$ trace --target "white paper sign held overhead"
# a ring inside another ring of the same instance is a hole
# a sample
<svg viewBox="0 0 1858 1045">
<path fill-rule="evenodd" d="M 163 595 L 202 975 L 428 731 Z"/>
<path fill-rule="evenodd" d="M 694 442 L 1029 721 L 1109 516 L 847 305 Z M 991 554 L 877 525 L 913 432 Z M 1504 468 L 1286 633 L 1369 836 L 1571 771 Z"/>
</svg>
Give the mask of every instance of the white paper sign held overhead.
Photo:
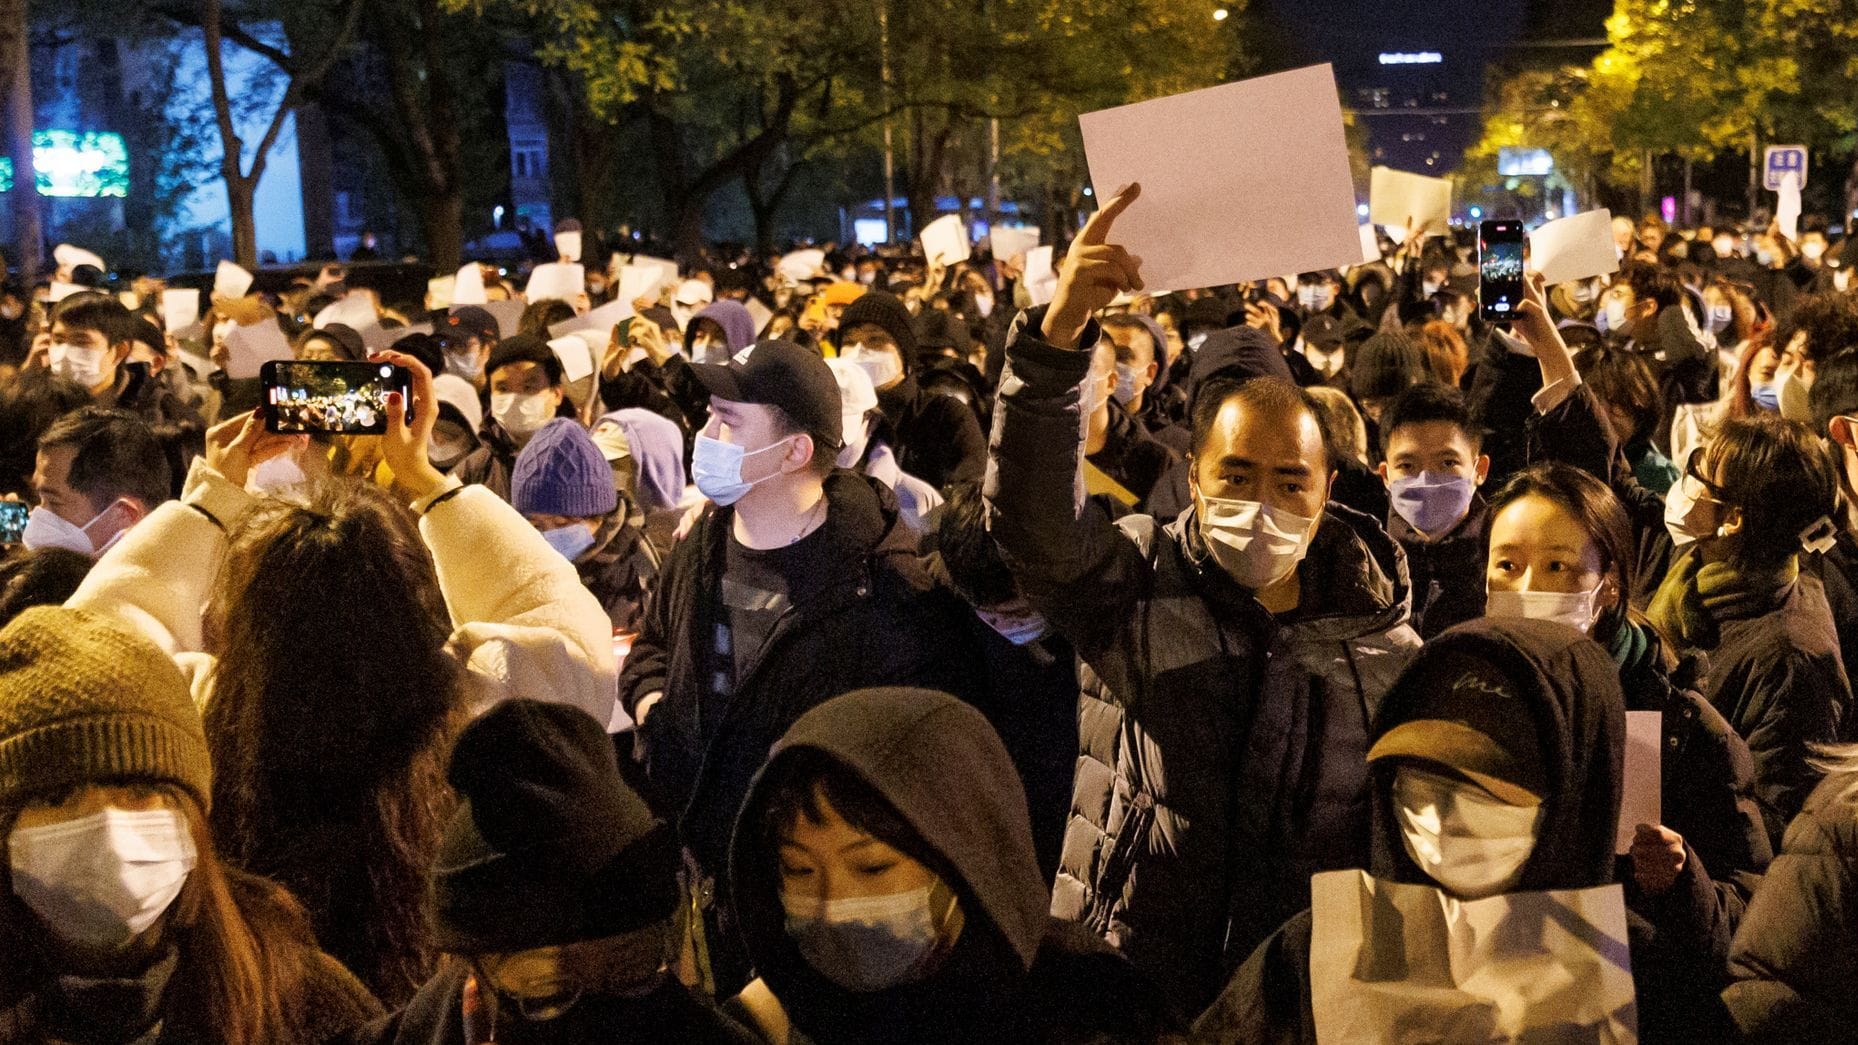
<svg viewBox="0 0 1858 1045">
<path fill-rule="evenodd" d="M 1086 114 L 1079 118 L 1092 182 L 1101 199 L 1129 183 L 1140 183 L 1142 192 L 1117 222 L 1110 239 L 1142 259 L 1142 280 L 1153 292 L 1231 284 L 1290 271 L 1301 272 L 1357 263 L 1362 254 L 1339 100 L 1331 66 L 1319 65 Z"/>
<path fill-rule="evenodd" d="M 1607 209 L 1599 209 L 1548 222 L 1529 234 L 1530 266 L 1540 273 L 1548 286 L 1611 274 L 1618 270 L 1618 258 L 1611 231 L 1612 216 Z"/>
<path fill-rule="evenodd" d="M 921 236 L 925 257 L 933 263 L 944 266 L 952 265 L 967 260 L 970 256 L 970 247 L 968 235 L 959 215 L 950 214 L 937 219 L 923 228 Z"/>
<path fill-rule="evenodd" d="M 1373 167 L 1370 173 L 1370 222 L 1404 230 L 1410 219 L 1422 235 L 1442 235 L 1448 232 L 1451 213 L 1451 183 L 1448 179 L 1430 177 L 1384 167 Z"/>
</svg>

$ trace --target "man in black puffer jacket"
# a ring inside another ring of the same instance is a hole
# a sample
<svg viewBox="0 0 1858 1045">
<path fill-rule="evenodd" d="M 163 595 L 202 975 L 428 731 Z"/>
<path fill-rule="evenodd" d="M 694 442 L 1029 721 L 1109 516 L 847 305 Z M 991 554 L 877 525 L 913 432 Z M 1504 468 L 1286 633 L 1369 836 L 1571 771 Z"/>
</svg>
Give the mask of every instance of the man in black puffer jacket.
<svg viewBox="0 0 1858 1045">
<path fill-rule="evenodd" d="M 1418 639 L 1406 622 L 1410 597 L 1401 552 L 1372 519 L 1326 502 L 1332 470 L 1313 403 L 1289 381 L 1266 378 L 1201 390 L 1193 424 L 1192 507 L 1165 528 L 1143 515 L 1113 525 L 1079 488 L 1081 388 L 1099 332 L 1089 316 L 1130 280 L 1110 249 L 1074 251 L 1052 306 L 1020 317 L 1008 342 L 986 488 L 992 532 L 1029 602 L 1076 649 L 1081 661 L 1080 746 L 1073 805 L 1053 901 L 1053 914 L 1082 922 L 1117 945 L 1162 987 L 1177 1014 L 1202 1010 L 1249 950 L 1306 902 L 1312 871 L 1365 865 L 1368 844 L 1366 749 L 1376 705 Z M 1081 248 L 1102 246 L 1112 220 L 1133 194 L 1113 200 L 1080 237 Z"/>
</svg>

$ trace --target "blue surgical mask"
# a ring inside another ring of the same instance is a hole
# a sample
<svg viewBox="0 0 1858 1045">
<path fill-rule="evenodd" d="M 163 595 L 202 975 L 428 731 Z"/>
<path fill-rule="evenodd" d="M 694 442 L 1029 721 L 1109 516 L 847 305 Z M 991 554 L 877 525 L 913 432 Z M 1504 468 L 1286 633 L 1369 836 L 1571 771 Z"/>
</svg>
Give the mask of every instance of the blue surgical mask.
<svg viewBox="0 0 1858 1045">
<path fill-rule="evenodd" d="M 1756 406 L 1763 410 L 1774 412 L 1778 412 L 1780 408 L 1778 383 L 1771 382 L 1763 384 L 1751 384 L 1751 397 Z"/>
<path fill-rule="evenodd" d="M 1733 311 L 1731 305 L 1723 304 L 1709 307 L 1706 323 L 1707 330 L 1713 334 L 1719 334 L 1728 328 L 1733 320 Z"/>
<path fill-rule="evenodd" d="M 1755 260 L 1761 266 L 1766 267 L 1771 265 L 1773 260 L 1773 255 L 1772 251 L 1762 248 L 1755 249 Z"/>
<path fill-rule="evenodd" d="M 1134 366 L 1125 364 L 1115 365 L 1116 381 L 1112 396 L 1118 404 L 1128 405 L 1141 390 L 1137 385 L 1138 375 Z"/>
<path fill-rule="evenodd" d="M 575 562 L 592 547 L 595 540 L 595 533 L 585 525 L 577 523 L 542 531 L 542 535 L 546 542 L 571 563 Z"/>
<path fill-rule="evenodd" d="M 1465 517 L 1474 495 L 1475 485 L 1469 478 L 1449 473 L 1423 472 L 1419 475 L 1399 478 L 1389 484 L 1394 511 L 1416 529 L 1430 536 L 1441 534 L 1449 530 Z"/>
<path fill-rule="evenodd" d="M 693 481 L 703 495 L 717 505 L 726 506 L 734 504 L 760 482 L 773 477 L 777 472 L 751 482 L 742 480 L 742 464 L 747 457 L 784 446 L 784 440 L 749 453 L 739 446 L 700 434 L 695 439 L 691 466 Z"/>
</svg>

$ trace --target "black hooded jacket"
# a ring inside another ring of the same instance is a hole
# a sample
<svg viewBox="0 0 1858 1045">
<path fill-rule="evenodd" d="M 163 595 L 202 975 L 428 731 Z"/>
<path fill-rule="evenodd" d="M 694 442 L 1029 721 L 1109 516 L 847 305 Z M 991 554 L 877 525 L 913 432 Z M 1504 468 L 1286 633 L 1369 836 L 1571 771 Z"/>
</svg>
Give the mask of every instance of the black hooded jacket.
<svg viewBox="0 0 1858 1045">
<path fill-rule="evenodd" d="M 955 482 L 980 480 L 985 466 L 987 448 L 974 411 L 955 397 L 923 391 L 913 374 L 908 374 L 894 387 L 878 392 L 880 407 L 897 437 L 893 449 L 903 470 L 941 488 Z"/>
<path fill-rule="evenodd" d="M 1587 889 L 1615 880 L 1614 838 L 1622 793 L 1626 711 L 1617 666 L 1603 647 L 1571 629 L 1551 622 L 1484 618 L 1453 628 L 1428 643 L 1401 679 L 1417 677 L 1426 663 L 1441 656 L 1463 653 L 1501 668 L 1532 707 L 1547 783 L 1537 843 L 1513 892 Z M 1305 910 L 1257 948 L 1195 1026 L 1195 1040 L 1206 1043 L 1315 1043 L 1309 974 L 1311 913 Z M 1720 1011 L 1710 982 L 1687 981 L 1662 953 L 1648 923 L 1627 911 L 1641 1041 L 1706 1042 L 1721 1040 Z M 1386 760 L 1372 769 L 1373 838 L 1370 872 L 1380 879 L 1417 884 L 1433 884 L 1405 851 L 1391 793 L 1397 760 Z M 1385 698 L 1376 737 L 1427 713 L 1427 688 L 1397 683 Z"/>
<path fill-rule="evenodd" d="M 824 704 L 800 718 L 778 743 L 748 794 L 733 840 L 729 871 L 745 941 L 758 971 L 797 1030 L 818 1045 L 858 1042 L 913 1043 L 1044 1043 L 1153 1041 L 1165 1027 L 1158 996 L 1121 955 L 1089 934 L 1048 917 L 1046 890 L 1035 863 L 1023 791 L 1004 747 L 979 712 L 947 694 L 890 687 L 853 692 Z M 911 839 L 883 839 L 933 870 L 957 895 L 965 921 L 958 941 L 939 968 L 918 982 L 870 993 L 845 990 L 810 967 L 785 932 L 778 854 L 771 849 L 767 802 L 801 752 L 825 756 L 861 780 L 915 833 Z"/>
</svg>

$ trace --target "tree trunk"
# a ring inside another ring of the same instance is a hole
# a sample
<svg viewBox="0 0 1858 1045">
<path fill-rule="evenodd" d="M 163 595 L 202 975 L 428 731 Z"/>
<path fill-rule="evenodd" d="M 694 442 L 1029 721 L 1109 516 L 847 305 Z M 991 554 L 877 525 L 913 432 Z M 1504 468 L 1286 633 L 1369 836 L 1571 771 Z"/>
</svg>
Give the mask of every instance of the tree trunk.
<svg viewBox="0 0 1858 1045">
<path fill-rule="evenodd" d="M 454 185 L 449 191 L 422 196 L 419 202 L 420 219 L 430 261 L 437 272 L 455 272 L 463 265 L 463 218 L 464 204 L 463 193 Z"/>
<path fill-rule="evenodd" d="M 225 179 L 229 205 L 234 261 L 246 269 L 257 269 L 259 262 L 255 224 L 255 195 L 259 179 L 228 175 Z"/>
<path fill-rule="evenodd" d="M 41 264 L 44 239 L 32 145 L 34 114 L 31 92 L 28 0 L 0 0 L 0 66 L 11 73 L 0 86 L 7 96 L 4 145 L 13 162 L 12 225 L 15 246 L 12 258 L 16 279 L 30 287 L 37 281 Z"/>
</svg>

